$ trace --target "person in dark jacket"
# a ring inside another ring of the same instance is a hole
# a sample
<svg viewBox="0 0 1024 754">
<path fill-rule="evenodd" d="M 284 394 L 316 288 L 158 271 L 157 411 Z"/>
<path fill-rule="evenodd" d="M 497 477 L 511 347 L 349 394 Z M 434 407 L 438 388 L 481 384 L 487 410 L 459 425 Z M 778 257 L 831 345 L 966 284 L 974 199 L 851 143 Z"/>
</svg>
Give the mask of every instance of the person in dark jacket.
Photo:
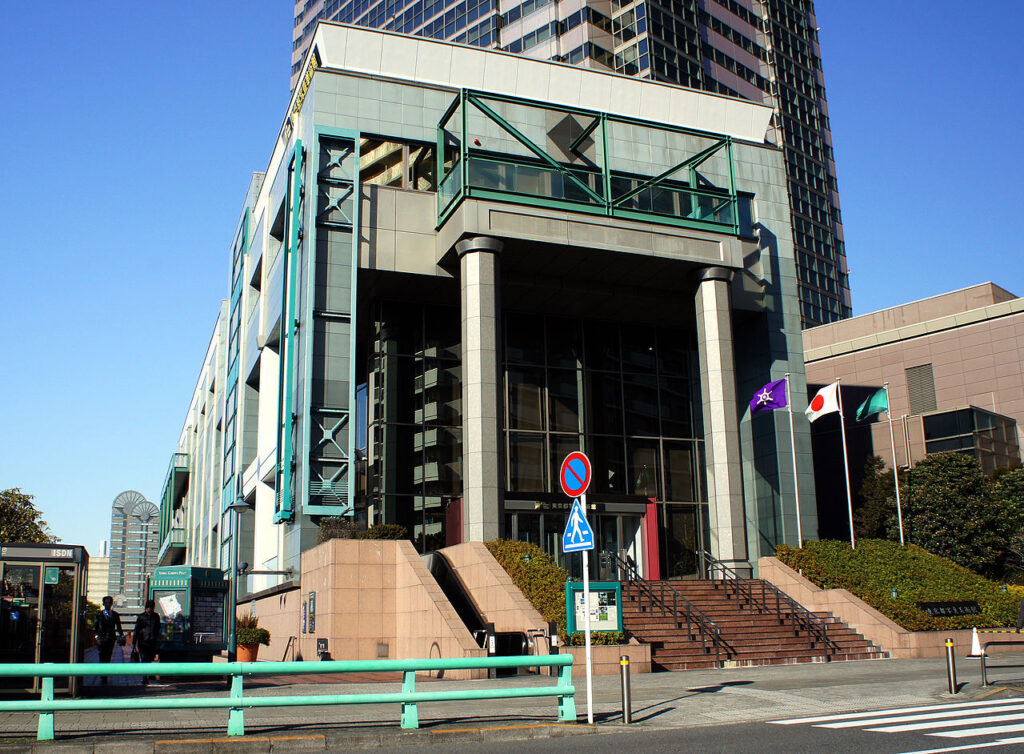
<svg viewBox="0 0 1024 754">
<path fill-rule="evenodd" d="M 133 634 L 133 645 L 138 650 L 140 663 L 153 663 L 158 647 L 161 624 L 160 618 L 155 612 L 155 600 L 147 600 L 143 614 L 139 615 L 136 621 Z M 148 677 L 143 677 L 143 684 L 148 684 Z"/>
<path fill-rule="evenodd" d="M 105 596 L 102 601 L 103 608 L 97 615 L 94 627 L 99 653 L 99 662 L 104 663 L 110 663 L 115 643 L 124 644 L 124 633 L 119 614 L 113 610 L 113 597 Z M 107 683 L 108 677 L 103 675 L 102 682 Z"/>
</svg>

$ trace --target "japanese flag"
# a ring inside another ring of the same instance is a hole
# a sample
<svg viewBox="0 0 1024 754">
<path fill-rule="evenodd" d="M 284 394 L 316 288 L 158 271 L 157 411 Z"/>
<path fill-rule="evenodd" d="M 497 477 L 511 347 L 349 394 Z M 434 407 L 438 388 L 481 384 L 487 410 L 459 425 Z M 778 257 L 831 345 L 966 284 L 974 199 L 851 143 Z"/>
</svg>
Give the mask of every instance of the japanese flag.
<svg viewBox="0 0 1024 754">
<path fill-rule="evenodd" d="M 811 401 L 805 412 L 806 415 L 811 422 L 826 414 L 839 411 L 838 393 L 839 383 L 834 382 L 819 390 Z"/>
</svg>

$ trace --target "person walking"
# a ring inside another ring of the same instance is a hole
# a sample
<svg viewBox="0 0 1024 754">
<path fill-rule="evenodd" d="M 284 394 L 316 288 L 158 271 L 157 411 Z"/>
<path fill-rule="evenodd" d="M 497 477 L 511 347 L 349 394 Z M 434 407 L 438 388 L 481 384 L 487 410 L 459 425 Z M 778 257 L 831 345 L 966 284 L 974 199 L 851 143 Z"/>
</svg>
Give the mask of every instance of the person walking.
<svg viewBox="0 0 1024 754">
<path fill-rule="evenodd" d="M 155 613 L 155 601 L 151 599 L 146 601 L 144 612 L 137 617 L 133 634 L 133 645 L 139 654 L 139 662 L 144 663 L 152 663 L 157 651 L 159 640 L 161 624 L 160 616 Z M 142 685 L 147 685 L 149 680 L 148 676 L 143 676 Z"/>
<path fill-rule="evenodd" d="M 124 645 L 125 638 L 119 614 L 113 610 L 113 598 L 108 595 L 102 599 L 103 609 L 98 613 L 94 626 L 94 630 L 98 646 L 99 658 L 100 663 L 110 663 L 115 643 Z M 102 676 L 102 683 L 106 685 L 109 676 Z"/>
</svg>

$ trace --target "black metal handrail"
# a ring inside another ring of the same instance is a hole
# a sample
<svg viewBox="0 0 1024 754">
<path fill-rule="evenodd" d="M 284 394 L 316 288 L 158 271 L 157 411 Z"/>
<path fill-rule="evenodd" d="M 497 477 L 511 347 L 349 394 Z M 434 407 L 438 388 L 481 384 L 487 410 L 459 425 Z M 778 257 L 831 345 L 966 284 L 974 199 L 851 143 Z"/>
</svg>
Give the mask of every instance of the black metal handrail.
<svg viewBox="0 0 1024 754">
<path fill-rule="evenodd" d="M 710 654 L 709 643 L 714 650 L 716 665 L 721 667 L 723 652 L 727 657 L 733 652 L 722 636 L 721 629 L 707 616 L 685 597 L 660 580 L 655 586 L 642 577 L 631 558 L 623 558 L 614 553 L 609 553 L 615 562 L 622 582 L 628 587 L 636 586 L 639 606 L 642 610 L 645 596 L 652 609 L 659 609 L 661 614 L 673 617 L 678 628 L 682 628 L 685 622 L 688 637 L 693 640 L 699 636 L 704 654 Z"/>
<path fill-rule="evenodd" d="M 727 597 L 731 589 L 738 602 L 742 600 L 762 614 L 774 612 L 781 626 L 789 622 L 796 637 L 803 630 L 808 639 L 809 648 L 813 649 L 819 643 L 828 655 L 838 652 L 839 645 L 828 636 L 827 623 L 766 580 L 740 576 L 735 568 L 719 560 L 705 550 L 700 555 L 705 564 L 705 572 L 711 582 L 719 582 Z"/>
</svg>

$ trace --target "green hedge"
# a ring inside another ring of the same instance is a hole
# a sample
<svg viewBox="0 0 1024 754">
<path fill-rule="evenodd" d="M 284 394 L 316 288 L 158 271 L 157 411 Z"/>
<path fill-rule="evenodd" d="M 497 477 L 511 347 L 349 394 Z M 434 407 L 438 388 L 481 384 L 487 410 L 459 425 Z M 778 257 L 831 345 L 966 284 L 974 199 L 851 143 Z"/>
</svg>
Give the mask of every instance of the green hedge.
<svg viewBox="0 0 1024 754">
<path fill-rule="evenodd" d="M 569 578 L 568 572 L 556 564 L 553 559 L 538 546 L 525 542 L 505 540 L 493 540 L 484 544 L 530 602 L 541 614 L 546 622 L 554 622 L 563 643 L 575 645 L 584 645 L 584 633 L 577 632 L 569 636 L 567 632 L 565 594 L 565 586 Z M 591 633 L 592 645 L 609 645 L 626 643 L 626 636 L 621 632 L 601 632 L 595 631 Z"/>
<path fill-rule="evenodd" d="M 801 572 L 803 576 L 824 589 L 845 588 L 907 630 L 941 630 L 1014 626 L 1020 597 L 1012 591 L 1003 591 L 1000 584 L 984 578 L 944 558 L 932 554 L 914 545 L 904 547 L 892 541 L 861 539 L 853 550 L 848 543 L 837 541 L 808 541 L 800 550 L 782 544 L 777 551 L 777 557 L 788 566 Z M 976 600 L 982 611 L 982 615 L 933 617 L 916 607 L 916 602 L 938 602 Z M 897 593 L 896 599 L 891 596 L 893 587 Z"/>
</svg>

